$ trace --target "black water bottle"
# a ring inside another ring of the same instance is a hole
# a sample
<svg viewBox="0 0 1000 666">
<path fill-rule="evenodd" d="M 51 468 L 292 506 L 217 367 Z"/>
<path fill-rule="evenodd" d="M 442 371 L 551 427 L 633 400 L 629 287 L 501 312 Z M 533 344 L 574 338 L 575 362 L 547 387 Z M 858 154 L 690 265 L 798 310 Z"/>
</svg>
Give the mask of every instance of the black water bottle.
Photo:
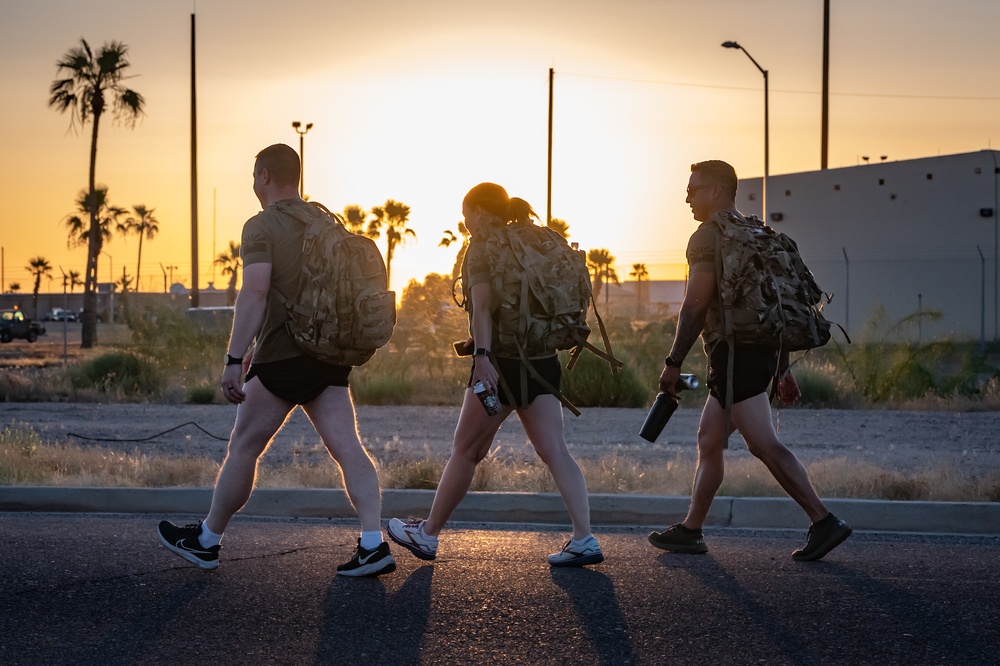
<svg viewBox="0 0 1000 666">
<path fill-rule="evenodd" d="M 664 392 L 659 392 L 640 430 L 639 435 L 644 439 L 652 443 L 654 443 L 675 411 L 678 407 L 678 401 L 668 393 Z"/>
<path fill-rule="evenodd" d="M 678 401 L 669 394 L 661 391 L 657 396 L 652 407 L 647 415 L 639 434 L 643 438 L 650 442 L 654 442 L 678 407 Z M 675 387 L 676 391 L 699 389 L 700 383 L 699 378 L 693 374 L 681 374 Z"/>
</svg>

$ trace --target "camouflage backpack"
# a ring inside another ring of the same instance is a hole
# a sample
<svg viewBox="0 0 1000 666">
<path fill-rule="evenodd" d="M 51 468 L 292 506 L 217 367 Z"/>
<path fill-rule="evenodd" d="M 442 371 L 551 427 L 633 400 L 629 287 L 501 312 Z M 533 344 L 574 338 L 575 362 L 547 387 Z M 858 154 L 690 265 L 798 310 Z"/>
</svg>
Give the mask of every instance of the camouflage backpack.
<svg viewBox="0 0 1000 666">
<path fill-rule="evenodd" d="M 722 306 L 722 331 L 728 341 L 738 344 L 766 345 L 785 351 L 801 351 L 825 345 L 831 337 L 831 323 L 822 316 L 822 307 L 831 300 L 819 287 L 800 256 L 796 243 L 788 236 L 763 225 L 754 215 L 747 218 L 735 212 L 723 212 L 710 218 L 721 230 L 716 251 L 717 282 Z"/>
<path fill-rule="evenodd" d="M 324 362 L 341 365 L 359 366 L 368 361 L 378 349 L 389 341 L 396 321 L 395 294 L 387 289 L 387 277 L 383 258 L 373 240 L 349 232 L 339 217 L 320 204 L 311 201 L 314 208 L 308 216 L 303 215 L 302 208 L 278 202 L 277 209 L 303 223 L 302 271 L 296 294 L 290 300 L 278 291 L 278 297 L 289 313 L 290 319 L 286 324 L 287 330 L 302 351 Z"/>
<path fill-rule="evenodd" d="M 614 357 L 605 327 L 593 301 L 591 282 L 584 252 L 571 247 L 563 236 L 549 228 L 527 223 L 513 223 L 495 228 L 486 241 L 486 251 L 491 266 L 493 302 L 493 354 L 522 360 L 522 395 L 527 395 L 527 378 L 528 374 L 548 389 L 574 414 L 579 415 L 579 410 L 538 374 L 528 360 L 550 356 L 560 350 L 572 350 L 567 369 L 572 369 L 583 349 L 587 349 L 609 363 L 615 375 L 623 364 Z M 604 342 L 604 351 L 587 342 L 592 330 L 587 322 L 587 312 L 591 304 Z"/>
<path fill-rule="evenodd" d="M 721 303 L 721 331 L 731 351 L 735 344 L 763 345 L 775 348 L 779 353 L 806 350 L 825 345 L 831 337 L 831 324 L 821 313 L 823 306 L 831 300 L 819 287 L 800 255 L 796 244 L 790 237 L 765 226 L 755 215 L 746 218 L 733 210 L 715 214 L 710 218 L 720 229 L 716 250 L 716 274 Z M 730 409 L 733 401 L 734 354 L 728 353 L 725 403 L 726 413 L 725 432 L 729 432 Z M 771 383 L 770 398 L 775 399 L 779 377 L 777 372 Z M 849 342 L 846 332 L 840 327 Z"/>
</svg>

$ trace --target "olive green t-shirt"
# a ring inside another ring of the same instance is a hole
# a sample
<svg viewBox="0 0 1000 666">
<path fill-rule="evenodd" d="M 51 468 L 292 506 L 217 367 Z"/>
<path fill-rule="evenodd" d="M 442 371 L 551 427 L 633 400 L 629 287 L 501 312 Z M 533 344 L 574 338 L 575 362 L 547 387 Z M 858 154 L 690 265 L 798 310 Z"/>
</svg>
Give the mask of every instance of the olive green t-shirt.
<svg viewBox="0 0 1000 666">
<path fill-rule="evenodd" d="M 701 224 L 692 235 L 689 240 L 686 251 L 686 256 L 689 267 L 689 276 L 701 272 L 709 272 L 716 273 L 716 251 L 721 231 L 718 225 L 709 219 Z M 717 288 L 708 309 L 701 336 L 707 353 L 709 353 L 716 343 L 724 338 L 724 331 L 720 299 Z"/>
<path fill-rule="evenodd" d="M 243 229 L 240 254 L 245 266 L 267 263 L 271 265 L 270 288 L 263 321 L 254 343 L 253 362 L 260 363 L 278 361 L 304 355 L 288 332 L 285 325 L 289 318 L 286 309 L 275 293 L 279 292 L 289 299 L 294 298 L 299 286 L 302 267 L 302 247 L 305 224 L 301 220 L 324 214 L 314 206 L 299 199 L 285 199 L 275 203 L 246 222 Z"/>
</svg>

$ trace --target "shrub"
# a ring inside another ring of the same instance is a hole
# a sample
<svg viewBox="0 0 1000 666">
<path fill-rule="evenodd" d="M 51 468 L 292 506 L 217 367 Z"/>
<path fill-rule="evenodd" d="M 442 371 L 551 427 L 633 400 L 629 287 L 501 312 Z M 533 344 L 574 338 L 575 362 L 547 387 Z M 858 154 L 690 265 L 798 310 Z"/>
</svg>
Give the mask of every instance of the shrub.
<svg viewBox="0 0 1000 666">
<path fill-rule="evenodd" d="M 192 386 L 187 389 L 186 402 L 194 404 L 212 404 L 215 400 L 218 391 L 216 386 L 207 384 L 200 384 Z"/>
<path fill-rule="evenodd" d="M 569 400 L 579 407 L 642 407 L 648 403 L 650 390 L 640 382 L 634 370 L 628 367 L 621 369 L 617 376 L 613 375 L 607 362 L 593 354 L 584 350 L 573 369 L 562 373 L 562 391 Z M 567 352 L 561 352 L 560 359 L 564 367 L 569 357 Z"/>
<path fill-rule="evenodd" d="M 101 393 L 117 392 L 129 396 L 139 395 L 149 397 L 156 395 L 161 391 L 163 383 L 161 375 L 147 358 L 128 352 L 111 352 L 99 355 L 80 364 L 71 376 L 71 381 L 74 388 L 97 388 Z"/>
</svg>

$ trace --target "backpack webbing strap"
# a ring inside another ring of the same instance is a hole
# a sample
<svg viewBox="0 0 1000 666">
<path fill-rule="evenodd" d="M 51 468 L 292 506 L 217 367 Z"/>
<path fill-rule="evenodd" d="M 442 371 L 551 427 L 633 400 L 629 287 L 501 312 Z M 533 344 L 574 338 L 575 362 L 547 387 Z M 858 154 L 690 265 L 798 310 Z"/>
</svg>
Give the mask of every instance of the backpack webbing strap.
<svg viewBox="0 0 1000 666">
<path fill-rule="evenodd" d="M 576 416 L 581 416 L 580 410 L 567 399 L 563 394 L 544 378 L 540 374 L 533 366 L 527 356 L 521 344 L 518 341 L 517 346 L 521 362 L 521 380 L 523 390 L 521 396 L 522 400 L 528 395 L 527 390 L 527 375 L 530 374 L 532 378 L 540 384 L 559 400 L 564 406 Z M 508 392 L 508 396 L 512 397 L 508 389 L 505 384 L 504 389 Z M 501 382 L 503 382 L 503 377 L 501 373 Z"/>
<path fill-rule="evenodd" d="M 570 359 L 567 365 L 567 370 L 572 370 L 576 363 L 584 347 L 599 357 L 608 362 L 613 375 L 617 376 L 624 363 L 615 357 L 614 358 L 611 342 L 604 323 L 599 313 L 592 291 L 590 292 L 590 300 L 598 325 L 602 338 L 604 347 L 603 351 L 585 340 L 574 334 L 574 338 L 578 344 L 571 353 Z"/>
<path fill-rule="evenodd" d="M 733 379 L 735 347 L 732 318 L 732 310 L 731 303 L 727 304 L 722 295 L 723 260 L 722 249 L 724 231 L 720 226 L 720 232 L 716 240 L 716 253 L 715 260 L 716 268 L 717 288 L 722 309 L 725 338 L 728 346 L 726 380 L 726 393 L 723 406 L 725 411 L 723 436 L 724 440 L 723 448 L 728 450 L 729 437 L 731 433 L 731 411 L 733 399 Z"/>
</svg>

